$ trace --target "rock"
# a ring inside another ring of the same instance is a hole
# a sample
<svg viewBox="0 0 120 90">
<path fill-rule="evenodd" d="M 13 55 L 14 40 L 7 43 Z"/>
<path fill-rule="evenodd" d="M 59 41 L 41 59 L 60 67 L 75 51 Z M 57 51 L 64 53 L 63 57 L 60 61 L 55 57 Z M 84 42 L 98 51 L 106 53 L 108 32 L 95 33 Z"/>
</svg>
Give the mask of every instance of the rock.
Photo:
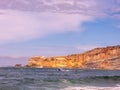
<svg viewBox="0 0 120 90">
<path fill-rule="evenodd" d="M 16 64 L 15 67 L 22 67 L 22 64 Z"/>
<path fill-rule="evenodd" d="M 73 68 L 90 69 L 120 69 L 120 45 L 116 45 L 118 46 L 112 46 L 100 48 L 96 48 L 92 50 L 88 51 L 84 53 L 78 54 L 74 54 L 66 56 L 62 56 L 52 57 L 46 58 L 42 56 L 33 57 L 29 59 L 27 66 L 30 67 L 38 67 L 43 68 L 41 67 L 57 68 Z"/>
</svg>

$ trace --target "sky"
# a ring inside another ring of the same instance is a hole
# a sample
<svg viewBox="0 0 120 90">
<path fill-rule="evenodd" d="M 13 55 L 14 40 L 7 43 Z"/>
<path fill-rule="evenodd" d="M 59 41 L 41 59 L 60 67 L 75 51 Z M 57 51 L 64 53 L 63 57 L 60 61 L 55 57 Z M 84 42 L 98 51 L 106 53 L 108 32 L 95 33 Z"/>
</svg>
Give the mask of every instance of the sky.
<svg viewBox="0 0 120 90">
<path fill-rule="evenodd" d="M 56 56 L 67 55 L 77 53 L 81 53 L 88 50 L 98 47 L 103 47 L 116 45 L 120 45 L 120 0 L 0 0 L 0 57 L 4 57 L 7 56 L 16 58 L 17 57 L 22 57 L 43 56 Z"/>
</svg>

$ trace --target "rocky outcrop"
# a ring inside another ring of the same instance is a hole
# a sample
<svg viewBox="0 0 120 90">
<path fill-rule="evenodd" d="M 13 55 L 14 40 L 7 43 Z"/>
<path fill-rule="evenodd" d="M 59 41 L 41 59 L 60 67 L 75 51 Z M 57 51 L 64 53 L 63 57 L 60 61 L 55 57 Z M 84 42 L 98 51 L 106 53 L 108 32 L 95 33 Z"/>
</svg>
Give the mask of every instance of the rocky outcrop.
<svg viewBox="0 0 120 90">
<path fill-rule="evenodd" d="M 74 54 L 66 56 L 51 57 L 47 58 L 46 58 L 42 56 L 38 56 L 30 58 L 27 65 L 29 67 L 38 67 L 42 68 L 42 67 L 59 68 L 74 68 L 91 69 L 120 69 L 120 45 L 116 45 L 118 46 L 112 46 L 101 48 L 96 48 L 94 49 L 81 54 Z"/>
<path fill-rule="evenodd" d="M 16 64 L 15 67 L 19 67 L 18 68 L 22 67 L 22 64 Z"/>
</svg>

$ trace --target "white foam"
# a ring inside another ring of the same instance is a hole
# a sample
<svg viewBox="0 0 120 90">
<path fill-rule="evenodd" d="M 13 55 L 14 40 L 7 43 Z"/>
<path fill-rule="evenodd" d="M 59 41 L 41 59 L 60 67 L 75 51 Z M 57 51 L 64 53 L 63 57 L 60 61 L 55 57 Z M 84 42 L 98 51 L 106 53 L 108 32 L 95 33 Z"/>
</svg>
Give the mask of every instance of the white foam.
<svg viewBox="0 0 120 90">
<path fill-rule="evenodd" d="M 119 85 L 115 87 L 98 87 L 92 86 L 88 86 L 82 87 L 84 86 L 80 87 L 68 87 L 60 90 L 120 90 L 120 85 Z"/>
</svg>

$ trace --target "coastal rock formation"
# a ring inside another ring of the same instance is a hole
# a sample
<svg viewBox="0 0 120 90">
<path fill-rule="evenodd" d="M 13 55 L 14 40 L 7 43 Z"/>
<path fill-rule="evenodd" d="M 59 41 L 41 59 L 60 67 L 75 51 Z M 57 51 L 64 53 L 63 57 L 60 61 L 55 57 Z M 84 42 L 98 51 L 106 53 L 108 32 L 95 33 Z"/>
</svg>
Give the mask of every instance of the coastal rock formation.
<svg viewBox="0 0 120 90">
<path fill-rule="evenodd" d="M 96 48 L 94 49 L 81 54 L 74 54 L 66 56 L 50 57 L 46 58 L 42 56 L 38 56 L 30 58 L 27 65 L 29 67 L 38 67 L 43 68 L 41 67 L 54 68 L 73 68 L 90 69 L 120 69 L 120 45 L 116 45 L 118 46 L 112 46 L 101 48 Z"/>
<path fill-rule="evenodd" d="M 22 67 L 22 64 L 16 64 L 15 67 Z"/>
</svg>

